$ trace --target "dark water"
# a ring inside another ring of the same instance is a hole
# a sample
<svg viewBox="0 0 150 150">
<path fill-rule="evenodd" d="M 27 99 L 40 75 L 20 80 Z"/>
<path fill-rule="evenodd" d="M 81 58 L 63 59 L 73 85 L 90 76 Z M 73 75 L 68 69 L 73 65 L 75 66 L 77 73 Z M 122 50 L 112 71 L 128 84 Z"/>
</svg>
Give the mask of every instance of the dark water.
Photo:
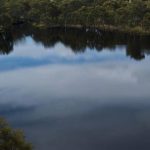
<svg viewBox="0 0 150 150">
<path fill-rule="evenodd" d="M 150 150 L 150 54 L 150 38 L 146 37 L 129 35 L 98 31 L 94 33 L 90 31 L 70 29 L 56 29 L 45 31 L 39 31 L 31 29 L 22 28 L 20 29 L 15 29 L 0 36 L 0 116 L 5 116 L 14 127 L 23 129 L 28 140 L 32 142 L 35 150 Z"/>
</svg>

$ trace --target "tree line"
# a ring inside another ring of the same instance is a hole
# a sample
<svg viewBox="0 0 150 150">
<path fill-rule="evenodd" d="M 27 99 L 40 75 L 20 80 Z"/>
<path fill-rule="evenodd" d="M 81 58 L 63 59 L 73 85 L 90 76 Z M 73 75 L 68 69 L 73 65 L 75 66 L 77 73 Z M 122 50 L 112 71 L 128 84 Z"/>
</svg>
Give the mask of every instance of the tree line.
<svg viewBox="0 0 150 150">
<path fill-rule="evenodd" d="M 12 26 L 12 24 L 29 23 L 35 26 L 42 27 L 63 26 L 67 26 L 71 25 L 87 27 L 107 27 L 111 29 L 115 28 L 123 30 L 133 29 L 131 30 L 136 31 L 150 31 L 149 27 L 150 25 L 150 0 L 0 0 L 0 31 L 3 28 L 7 28 Z"/>
</svg>

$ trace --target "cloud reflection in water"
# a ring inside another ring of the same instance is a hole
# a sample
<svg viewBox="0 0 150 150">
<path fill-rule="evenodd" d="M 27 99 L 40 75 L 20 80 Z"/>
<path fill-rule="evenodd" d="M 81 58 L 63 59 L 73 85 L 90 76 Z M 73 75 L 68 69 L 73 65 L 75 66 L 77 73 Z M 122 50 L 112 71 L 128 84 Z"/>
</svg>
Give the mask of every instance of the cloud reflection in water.
<svg viewBox="0 0 150 150">
<path fill-rule="evenodd" d="M 125 46 L 116 46 L 115 52 L 111 52 L 106 49 L 100 53 L 94 50 L 87 48 L 85 52 L 77 54 L 73 53 L 70 48 L 65 46 L 59 42 L 52 48 L 44 50 L 41 44 L 36 45 L 29 36 L 23 43 L 17 43 L 14 48 L 14 52 L 7 56 L 0 56 L 0 114 L 5 116 L 16 127 L 23 128 L 29 140 L 33 142 L 37 150 L 47 149 L 58 150 L 62 149 L 81 150 L 121 150 L 146 150 L 150 148 L 149 137 L 150 139 L 150 104 L 149 100 L 150 96 L 150 74 L 149 65 L 150 61 L 149 56 L 141 62 L 137 62 L 125 57 L 124 50 Z"/>
</svg>

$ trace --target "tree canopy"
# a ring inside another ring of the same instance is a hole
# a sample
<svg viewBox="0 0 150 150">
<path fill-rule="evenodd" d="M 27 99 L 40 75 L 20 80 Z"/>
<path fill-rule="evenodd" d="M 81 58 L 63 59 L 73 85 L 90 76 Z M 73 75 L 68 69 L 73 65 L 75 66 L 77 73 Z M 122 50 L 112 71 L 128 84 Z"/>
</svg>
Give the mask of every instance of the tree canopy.
<svg viewBox="0 0 150 150">
<path fill-rule="evenodd" d="M 0 28 L 9 26 L 11 24 L 16 24 L 24 22 L 27 22 L 31 24 L 50 27 L 56 25 L 73 25 L 92 26 L 96 26 L 96 27 L 105 25 L 125 29 L 131 28 L 135 30 L 149 30 L 150 20 L 150 0 L 0 0 Z"/>
<path fill-rule="evenodd" d="M 22 131 L 12 129 L 4 120 L 5 119 L 1 119 L 0 117 L 0 149 L 3 150 L 31 150 L 32 148 L 32 146 L 28 143 L 25 141 L 25 138 Z"/>
</svg>

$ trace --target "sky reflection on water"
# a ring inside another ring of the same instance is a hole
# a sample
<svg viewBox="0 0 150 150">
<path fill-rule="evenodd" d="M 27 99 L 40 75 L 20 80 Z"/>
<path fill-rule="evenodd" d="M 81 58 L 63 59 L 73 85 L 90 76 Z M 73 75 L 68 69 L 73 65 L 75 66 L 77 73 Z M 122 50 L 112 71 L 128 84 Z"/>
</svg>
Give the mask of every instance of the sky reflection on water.
<svg viewBox="0 0 150 150">
<path fill-rule="evenodd" d="M 29 35 L 22 41 L 16 42 L 14 46 L 14 51 L 8 55 L 0 55 L 0 115 L 5 116 L 14 127 L 23 128 L 27 137 L 33 144 L 36 150 L 58 150 L 62 149 L 69 150 L 116 150 L 146 150 L 150 149 L 150 99 L 150 68 L 149 70 L 150 57 L 146 56 L 142 61 L 136 61 L 126 56 L 126 45 L 114 45 L 114 51 L 110 51 L 108 47 L 99 52 L 94 49 L 87 48 L 83 53 L 74 53 L 71 48 L 59 41 L 52 47 L 45 49 L 41 43 L 36 43 Z"/>
</svg>

